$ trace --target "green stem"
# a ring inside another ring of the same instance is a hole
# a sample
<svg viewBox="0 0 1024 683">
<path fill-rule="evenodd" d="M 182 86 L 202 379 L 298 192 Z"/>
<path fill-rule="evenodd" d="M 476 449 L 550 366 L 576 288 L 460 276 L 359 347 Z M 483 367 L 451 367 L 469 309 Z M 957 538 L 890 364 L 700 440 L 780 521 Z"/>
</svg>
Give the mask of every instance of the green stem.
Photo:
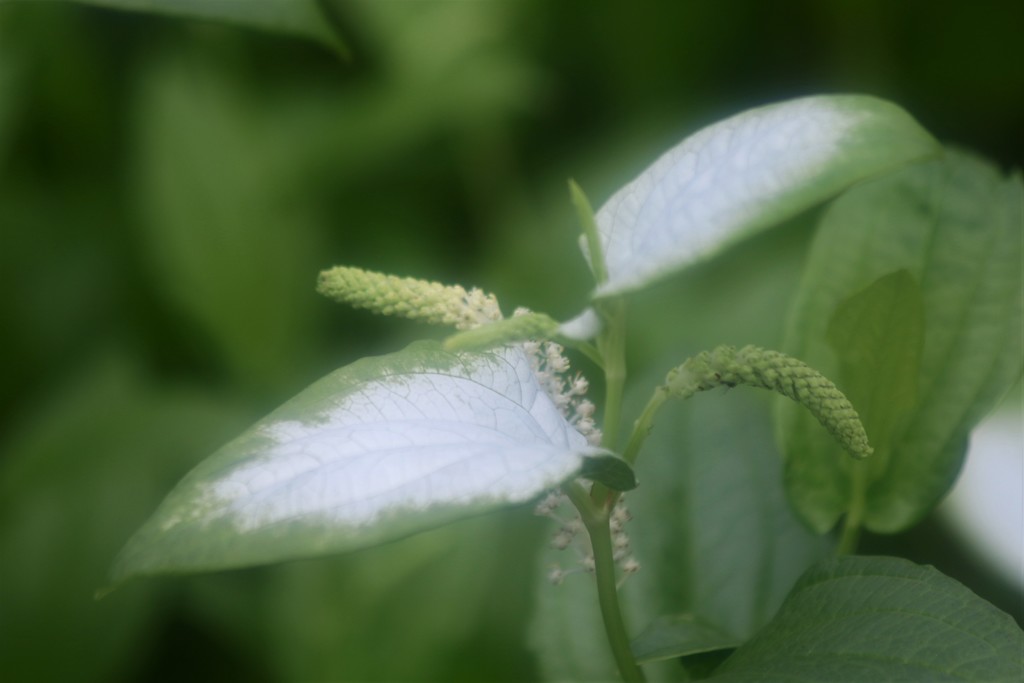
<svg viewBox="0 0 1024 683">
<path fill-rule="evenodd" d="M 626 375 L 624 348 L 625 344 L 625 306 L 621 300 L 609 300 L 596 305 L 605 320 L 605 326 L 596 340 L 596 349 L 581 349 L 604 369 L 606 384 L 605 412 L 604 416 L 602 446 L 613 450 L 617 439 L 622 397 Z M 595 216 L 589 200 L 576 182 L 570 178 L 569 185 L 571 199 L 576 211 L 589 256 L 590 264 L 596 285 L 600 285 L 607 281 L 607 268 Z"/>
<path fill-rule="evenodd" d="M 858 542 L 866 504 L 867 478 L 867 462 L 854 462 L 851 473 L 851 497 L 849 507 L 844 520 L 843 528 L 837 550 L 837 555 L 847 555 L 855 553 Z"/>
<path fill-rule="evenodd" d="M 606 517 L 600 524 L 587 526 L 594 554 L 596 580 L 603 621 L 609 644 L 623 680 L 629 683 L 645 681 L 644 674 L 636 662 L 631 649 L 618 599 L 612 543 L 608 521 Z"/>
<path fill-rule="evenodd" d="M 576 210 L 589 254 L 589 260 L 596 284 L 600 285 L 607 281 L 607 268 L 601 244 L 595 216 L 589 200 L 576 182 L 570 178 L 569 183 L 571 200 Z"/>
<path fill-rule="evenodd" d="M 652 428 L 655 415 L 670 396 L 668 389 L 663 385 L 657 388 L 641 414 L 635 422 L 629 441 L 623 454 L 624 459 L 631 465 L 635 463 L 641 449 Z"/>
<path fill-rule="evenodd" d="M 609 519 L 610 506 L 595 504 L 578 483 L 573 482 L 565 486 L 566 493 L 579 510 L 582 520 L 590 538 L 594 558 L 596 583 L 603 624 L 612 654 L 623 680 L 627 683 L 642 683 L 645 679 L 643 672 L 635 661 L 619 603 Z"/>
<path fill-rule="evenodd" d="M 600 608 L 605 629 L 611 650 L 623 680 L 629 683 L 642 683 L 645 678 L 633 655 L 619 604 L 609 518 L 619 494 L 596 482 L 588 495 L 578 483 L 573 482 L 565 487 L 566 493 L 578 509 L 591 540 Z M 625 304 L 620 298 L 602 302 L 598 307 L 605 319 L 605 326 L 597 339 L 597 353 L 605 375 L 606 387 L 603 425 L 602 446 L 612 451 L 617 442 L 626 374 L 625 351 Z M 594 214 L 588 199 L 576 183 L 570 179 L 570 192 L 581 223 L 596 284 L 601 285 L 607 280 L 607 269 Z"/>
<path fill-rule="evenodd" d="M 602 360 L 606 386 L 601 446 L 615 452 L 618 439 L 626 374 L 625 351 L 625 305 L 623 301 L 616 299 L 605 302 L 600 306 L 600 310 L 605 319 L 605 326 L 596 341 Z M 595 483 L 591 491 L 591 499 L 598 505 L 613 505 L 618 495 L 600 483 Z"/>
<path fill-rule="evenodd" d="M 606 320 L 606 326 L 597 339 L 597 346 L 602 358 L 606 384 L 603 426 L 602 446 L 614 451 L 617 442 L 621 417 L 622 401 L 627 373 L 625 359 L 625 304 L 622 300 L 607 301 L 601 308 Z"/>
<path fill-rule="evenodd" d="M 604 361 L 597 347 L 587 342 L 560 336 L 561 335 L 553 335 L 552 340 L 566 347 L 578 351 L 591 361 L 598 367 L 603 369 Z"/>
</svg>

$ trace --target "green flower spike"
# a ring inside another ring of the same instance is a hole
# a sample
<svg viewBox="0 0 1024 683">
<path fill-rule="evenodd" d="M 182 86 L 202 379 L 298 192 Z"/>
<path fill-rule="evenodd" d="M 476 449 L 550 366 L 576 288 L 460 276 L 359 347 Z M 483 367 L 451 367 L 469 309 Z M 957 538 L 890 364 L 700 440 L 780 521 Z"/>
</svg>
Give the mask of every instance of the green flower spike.
<svg viewBox="0 0 1024 683">
<path fill-rule="evenodd" d="M 337 301 L 380 314 L 400 316 L 434 324 L 451 325 L 462 331 L 502 319 L 496 297 L 475 288 L 468 291 L 460 286 L 449 286 L 434 282 L 367 271 L 353 267 L 339 266 L 320 272 L 316 291 Z"/>
<path fill-rule="evenodd" d="M 873 452 L 858 414 L 844 394 L 828 379 L 804 363 L 781 353 L 749 345 L 739 350 L 729 346 L 722 346 L 691 358 L 669 372 L 664 383 L 657 388 L 635 424 L 623 457 L 630 464 L 634 464 L 653 425 L 655 416 L 665 402 L 673 398 L 687 399 L 698 392 L 721 386 L 731 387 L 742 384 L 767 389 L 782 394 L 807 408 L 844 448 L 849 454 L 858 459 L 866 457 Z"/>
<path fill-rule="evenodd" d="M 722 346 L 711 351 L 701 353 L 669 372 L 664 387 L 671 397 L 687 398 L 698 392 L 721 386 L 749 385 L 777 392 L 805 406 L 814 416 L 853 457 L 864 458 L 873 452 L 858 414 L 846 396 L 828 379 L 804 363 L 779 352 L 748 345 L 739 350 L 729 346 Z"/>
</svg>

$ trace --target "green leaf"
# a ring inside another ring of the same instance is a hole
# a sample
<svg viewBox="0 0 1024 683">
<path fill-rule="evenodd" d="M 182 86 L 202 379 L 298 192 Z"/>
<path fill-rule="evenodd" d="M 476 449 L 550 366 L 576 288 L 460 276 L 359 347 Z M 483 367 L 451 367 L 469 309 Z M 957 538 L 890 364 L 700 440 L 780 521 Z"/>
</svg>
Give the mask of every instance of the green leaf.
<svg viewBox="0 0 1024 683">
<path fill-rule="evenodd" d="M 569 184 L 571 201 L 576 211 L 577 217 L 581 227 L 581 245 L 586 255 L 597 285 L 603 285 L 607 280 L 607 270 L 598 227 L 593 209 L 589 200 L 583 191 L 575 181 L 570 179 Z"/>
<path fill-rule="evenodd" d="M 840 360 L 840 380 L 857 406 L 872 443 L 888 444 L 901 423 L 912 410 L 917 400 L 917 383 L 924 333 L 924 305 L 920 287 L 907 270 L 900 270 L 880 278 L 865 289 L 839 304 L 827 327 L 826 338 Z M 885 456 L 880 454 L 875 463 Z"/>
<path fill-rule="evenodd" d="M 510 522 L 537 522 L 517 513 L 490 515 L 439 528 L 398 543 L 386 544 L 360 552 L 322 560 L 281 565 L 265 573 L 271 582 L 249 596 L 261 610 L 258 619 L 266 633 L 252 645 L 270 656 L 273 681 L 451 681 L 536 680 L 515 625 L 525 606 L 523 598 L 530 564 L 510 562 L 510 557 L 528 557 L 537 538 L 532 534 L 524 539 Z"/>
<path fill-rule="evenodd" d="M 580 476 L 603 484 L 614 491 L 628 491 L 637 487 L 637 482 L 632 468 L 626 460 L 613 453 L 598 453 L 584 458 L 580 472 Z"/>
<path fill-rule="evenodd" d="M 813 682 L 921 681 L 930 683 L 975 681 L 987 683 L 1019 681 L 1024 668 L 1024 636 L 1011 617 L 976 596 L 965 587 L 930 567 L 918 566 L 902 559 L 878 557 L 851 557 L 824 562 L 808 571 L 798 582 L 771 623 L 741 648 L 717 671 L 714 681 Z"/>
<path fill-rule="evenodd" d="M 634 520 L 624 527 L 641 570 L 627 579 L 620 590 L 628 633 L 634 638 L 660 616 L 690 613 L 743 640 L 767 623 L 801 574 L 811 565 L 835 552 L 833 538 L 812 534 L 793 514 L 782 487 L 782 461 L 774 446 L 768 394 L 720 388 L 698 401 L 671 403 L 663 408 L 636 464 L 638 491 L 624 496 Z M 799 270 L 807 255 L 789 231 L 770 232 L 723 255 L 722 268 L 694 268 L 630 301 L 631 336 L 628 346 L 638 353 L 622 415 L 636 418 L 650 397 L 650 389 L 663 381 L 666 371 L 694 352 L 725 342 L 779 346 L 773 323 L 783 314 L 799 281 Z M 556 563 L 569 570 L 578 561 L 573 552 L 546 548 L 536 564 L 535 609 L 529 637 L 545 680 L 614 681 L 617 675 L 600 622 L 594 582 L 587 574 L 573 574 L 556 586 L 540 578 Z M 681 679 L 679 661 L 667 660 L 643 665 L 648 681 Z M 687 325 L 666 325 L 666 311 L 680 311 Z M 710 659 L 713 653 L 684 658 L 687 667 L 691 658 Z M 799 234 L 811 234 L 809 221 Z M 750 292 L 737 301 L 735 291 Z"/>
<path fill-rule="evenodd" d="M 315 272 L 322 266 L 322 253 L 317 250 L 320 227 L 293 204 L 307 179 L 303 144 L 294 126 L 255 114 L 263 109 L 240 92 L 237 81 L 215 68 L 201 68 L 179 54 L 154 63 L 141 84 L 138 98 L 139 124 L 133 150 L 131 186 L 138 201 L 147 268 L 156 278 L 162 296 L 195 327 L 191 336 L 210 341 L 216 352 L 227 362 L 234 377 L 249 387 L 273 391 L 301 372 L 316 338 L 311 289 Z"/>
<path fill-rule="evenodd" d="M 641 663 L 685 656 L 719 650 L 736 648 L 741 642 L 738 638 L 726 633 L 709 621 L 693 614 L 682 614 L 658 618 L 633 640 L 632 649 L 637 661 Z"/>
<path fill-rule="evenodd" d="M 6 42 L 0 44 L 0 168 L 6 162 L 11 145 L 15 137 L 17 115 L 23 103 L 23 98 L 19 96 L 27 79 L 28 70 L 25 66 L 23 57 Z M 0 39 L 4 38 L 4 34 L 0 32 Z"/>
<path fill-rule="evenodd" d="M 243 412 L 197 394 L 168 390 L 154 391 L 152 377 L 141 377 L 121 363 L 105 359 L 51 391 L 51 396 L 5 434 L 0 455 L 0 556 L 3 560 L 0 600 L 4 610 L 0 625 L 0 670 L 10 680 L 96 682 L 118 680 L 138 675 L 138 657 L 157 638 L 159 611 L 167 604 L 165 591 L 157 584 L 131 586 L 98 603 L 92 593 L 104 583 L 111 559 L 130 532 L 145 519 L 168 486 L 188 467 L 188 460 L 241 425 Z"/>
<path fill-rule="evenodd" d="M 626 583 L 646 587 L 656 611 L 646 613 L 646 618 L 689 613 L 743 640 L 767 622 L 804 569 L 832 552 L 832 539 L 815 536 L 801 525 L 788 506 L 782 486 L 781 464 L 773 445 L 767 398 L 749 392 L 723 391 L 710 393 L 704 401 L 667 404 L 661 412 L 636 464 L 640 494 L 626 498 L 635 521 L 627 527 L 641 571 Z"/>
<path fill-rule="evenodd" d="M 479 354 L 445 352 L 434 342 L 422 342 L 394 354 L 360 360 L 320 380 L 199 465 L 177 487 L 123 551 L 113 572 L 115 581 L 132 575 L 219 569 L 323 555 L 383 542 L 496 508 L 527 501 L 578 472 L 584 456 L 599 452 L 568 424 L 539 383 L 523 350 L 511 347 Z"/>
<path fill-rule="evenodd" d="M 770 227 L 827 199 L 856 182 L 938 152 L 937 144 L 906 112 L 891 103 L 868 96 L 844 95 L 808 97 L 752 109 L 707 127 L 681 142 L 609 199 L 595 216 L 607 267 L 607 281 L 599 286 L 595 296 L 606 296 L 643 288 L 653 281 L 710 256 L 758 230 Z"/>
<path fill-rule="evenodd" d="M 620 594 L 628 631 L 637 638 L 655 624 L 685 613 L 731 638 L 733 644 L 743 641 L 767 623 L 803 571 L 833 551 L 833 540 L 812 534 L 792 515 L 783 493 L 779 456 L 774 452 L 767 403 L 746 392 L 721 393 L 700 402 L 672 403 L 664 407 L 637 463 L 638 492 L 624 497 L 634 520 L 624 527 L 641 570 L 624 581 Z M 618 676 L 602 629 L 593 576 L 582 571 L 577 552 L 547 547 L 539 558 L 537 574 L 548 573 L 555 564 L 565 571 L 580 570 L 564 578 L 558 586 L 538 579 L 534 597 L 535 611 L 530 637 L 546 680 L 610 681 Z M 679 662 L 652 659 L 643 666 L 649 680 L 678 680 Z M 700 643 L 680 640 L 674 644 L 683 652 Z M 647 387 L 663 374 L 662 370 L 637 383 Z"/>
<path fill-rule="evenodd" d="M 298 36 L 318 41 L 332 48 L 341 55 L 347 57 L 348 50 L 335 31 L 317 0 L 67 0 L 83 4 L 129 11 L 145 12 L 193 19 L 221 21 L 261 30 Z M 0 4 L 7 2 L 24 2 L 24 0 L 0 0 Z"/>
<path fill-rule="evenodd" d="M 786 459 L 787 492 L 803 519 L 819 532 L 826 532 L 851 505 L 862 500 L 865 527 L 878 532 L 897 532 L 915 523 L 947 492 L 960 468 L 970 430 L 1020 376 L 1022 364 L 1022 316 L 1021 243 L 1024 188 L 1018 176 L 1004 179 L 994 167 L 963 154 L 950 152 L 942 159 L 857 187 L 836 201 L 824 216 L 809 257 L 802 286 L 794 302 L 784 350 L 839 381 L 864 418 L 873 447 L 879 452 L 861 475 L 842 461 L 818 426 L 785 404 L 777 403 L 776 424 Z"/>
</svg>

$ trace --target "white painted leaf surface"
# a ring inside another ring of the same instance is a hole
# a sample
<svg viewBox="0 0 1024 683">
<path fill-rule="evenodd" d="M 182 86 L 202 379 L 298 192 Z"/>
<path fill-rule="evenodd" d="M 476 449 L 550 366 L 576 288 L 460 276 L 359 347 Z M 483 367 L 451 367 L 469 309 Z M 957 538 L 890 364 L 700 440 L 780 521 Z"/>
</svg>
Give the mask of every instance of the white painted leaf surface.
<svg viewBox="0 0 1024 683">
<path fill-rule="evenodd" d="M 571 477 L 579 470 L 584 456 L 596 451 L 564 418 L 540 385 L 520 347 L 508 347 L 483 353 L 444 352 L 437 344 L 423 342 L 395 354 L 359 361 L 323 378 L 209 458 L 184 479 L 123 551 L 114 571 L 115 581 L 131 575 L 237 567 L 342 551 L 396 538 L 493 508 L 523 502 Z"/>
<path fill-rule="evenodd" d="M 603 326 L 603 322 L 600 316 L 594 308 L 589 307 L 573 318 L 561 324 L 557 331 L 560 335 L 572 340 L 581 341 L 587 341 L 595 338 L 600 332 Z"/>
<path fill-rule="evenodd" d="M 609 278 L 595 293 L 600 297 L 638 289 L 668 274 L 707 257 L 756 230 L 774 225 L 831 197 L 854 182 L 938 152 L 938 145 L 906 112 L 891 103 L 868 96 L 846 95 L 806 97 L 750 110 L 709 126 L 684 140 L 611 197 L 595 215 Z"/>
</svg>

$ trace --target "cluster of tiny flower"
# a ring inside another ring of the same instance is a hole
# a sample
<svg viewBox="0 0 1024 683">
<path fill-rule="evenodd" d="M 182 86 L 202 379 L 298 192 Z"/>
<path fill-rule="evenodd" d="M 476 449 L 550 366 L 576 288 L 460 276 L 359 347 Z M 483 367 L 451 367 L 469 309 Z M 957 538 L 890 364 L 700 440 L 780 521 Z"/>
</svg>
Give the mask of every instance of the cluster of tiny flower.
<svg viewBox="0 0 1024 683">
<path fill-rule="evenodd" d="M 602 434 L 594 419 L 595 405 L 584 397 L 589 387 L 588 381 L 579 372 L 572 378 L 566 377 L 570 367 L 568 359 L 563 354 L 563 347 L 555 342 L 530 340 L 523 343 L 523 348 L 542 387 L 555 403 L 560 411 L 579 433 L 586 437 L 590 444 L 596 446 L 600 444 Z M 530 311 L 524 308 L 520 308 L 515 311 L 514 316 L 524 315 Z"/>
<path fill-rule="evenodd" d="M 602 435 L 594 419 L 595 405 L 584 397 L 589 387 L 587 380 L 578 373 L 572 378 L 567 377 L 571 365 L 563 353 L 563 347 L 555 342 L 530 340 L 522 344 L 541 385 L 570 424 L 594 446 L 600 445 Z M 536 507 L 536 514 L 549 517 L 559 523 L 559 527 L 551 541 L 551 546 L 559 550 L 574 549 L 578 557 L 579 567 L 567 571 L 557 565 L 553 566 L 547 577 L 555 584 L 560 584 L 566 576 L 579 572 L 593 572 L 595 567 L 593 552 L 581 518 L 574 508 L 572 518 L 566 520 L 558 514 L 558 510 L 568 499 L 563 492 L 551 492 Z M 612 538 L 614 559 L 623 573 L 623 580 L 640 569 L 640 565 L 630 553 L 630 543 L 624 527 L 631 516 L 620 495 L 609 520 Z M 520 316 L 528 313 L 528 309 L 518 308 L 513 315 Z M 580 479 L 579 481 L 590 488 L 590 482 Z"/>
<path fill-rule="evenodd" d="M 551 547 L 560 550 L 572 548 L 578 557 L 578 567 L 571 569 L 564 569 L 558 564 L 552 565 L 547 578 L 554 584 L 558 585 L 569 575 L 582 572 L 593 572 L 595 568 L 594 557 L 588 536 L 583 532 L 584 526 L 578 512 L 573 509 L 573 516 L 568 520 L 559 515 L 559 509 L 568 499 L 562 492 L 551 492 L 538 504 L 535 510 L 536 514 L 548 517 L 559 523 L 559 527 L 551 541 Z M 613 558 L 623 574 L 622 581 L 639 570 L 641 565 L 630 553 L 630 542 L 624 526 L 632 518 L 621 496 L 614 507 L 609 521 L 613 548 Z"/>
<path fill-rule="evenodd" d="M 464 330 L 470 329 L 503 319 L 496 297 L 478 288 L 472 288 L 468 292 L 460 286 L 450 287 L 461 295 L 461 306 L 457 318 L 454 322 L 455 329 Z"/>
</svg>

